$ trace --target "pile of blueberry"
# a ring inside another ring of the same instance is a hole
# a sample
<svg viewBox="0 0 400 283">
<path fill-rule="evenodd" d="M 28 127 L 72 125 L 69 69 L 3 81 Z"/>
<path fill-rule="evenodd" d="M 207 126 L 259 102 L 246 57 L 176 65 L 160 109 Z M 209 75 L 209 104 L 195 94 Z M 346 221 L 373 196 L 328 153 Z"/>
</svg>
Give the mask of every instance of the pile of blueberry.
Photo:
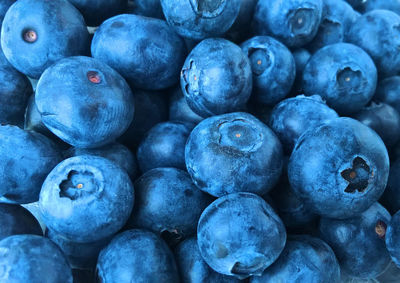
<svg viewBox="0 0 400 283">
<path fill-rule="evenodd" d="M 235 282 L 258 283 L 328 283 L 367 282 L 400 283 L 400 0 L 26 0 L 0 0 L 1 41 L 0 60 L 0 283 L 220 283 Z"/>
</svg>

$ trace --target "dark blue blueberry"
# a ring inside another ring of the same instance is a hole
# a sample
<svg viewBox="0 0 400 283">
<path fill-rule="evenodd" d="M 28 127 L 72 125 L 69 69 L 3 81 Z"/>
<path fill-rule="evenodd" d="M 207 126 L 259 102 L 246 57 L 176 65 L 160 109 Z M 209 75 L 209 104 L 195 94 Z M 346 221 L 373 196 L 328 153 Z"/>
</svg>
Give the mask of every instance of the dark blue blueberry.
<svg viewBox="0 0 400 283">
<path fill-rule="evenodd" d="M 394 214 L 387 228 L 385 240 L 386 244 L 386 246 L 389 252 L 392 259 L 399 268 L 400 266 L 400 211 L 399 211 L 395 214 Z"/>
<path fill-rule="evenodd" d="M 261 197 L 250 193 L 234 193 L 220 198 L 215 201 L 205 209 L 200 218 L 198 225 L 197 235 L 200 252 L 203 258 L 210 267 L 216 271 L 222 274 L 234 276 L 239 279 L 243 279 L 253 275 L 261 275 L 263 271 L 275 261 L 284 248 L 286 240 L 286 233 L 284 225 L 271 206 L 266 203 Z"/>
<path fill-rule="evenodd" d="M 291 89 L 296 76 L 296 68 L 295 61 L 290 51 L 283 44 L 271 37 L 265 36 L 257 36 L 248 40 L 241 45 L 242 50 L 249 58 L 253 75 L 253 89 L 252 98 L 258 102 L 269 105 L 274 105 L 285 97 Z"/>
<path fill-rule="evenodd" d="M 97 26 L 101 24 L 105 20 L 111 17 L 121 13 L 126 9 L 128 0 L 71 0 L 67 0 L 70 2 L 81 12 L 88 26 Z"/>
<path fill-rule="evenodd" d="M 400 268 L 392 261 L 383 273 L 379 275 L 376 279 L 376 281 L 384 283 L 398 283 L 398 281 L 400 277 Z"/>
<path fill-rule="evenodd" d="M 176 122 L 168 121 L 156 125 L 148 132 L 139 145 L 137 152 L 138 163 L 142 173 L 143 173 L 154 168 L 163 167 L 175 167 L 184 170 L 186 169 L 185 160 L 185 145 L 190 133 L 194 126 L 193 124 L 189 124 L 182 122 Z"/>
<path fill-rule="evenodd" d="M 24 115 L 30 95 L 33 93 L 32 86 L 28 78 L 12 67 L 0 50 L 0 123 L 4 124 L 23 125 L 24 121 Z"/>
<path fill-rule="evenodd" d="M 292 94 L 296 95 L 299 94 L 304 93 L 304 92 L 302 88 L 302 78 L 305 67 L 311 57 L 311 53 L 307 50 L 303 48 L 299 48 L 292 51 L 292 54 L 295 61 L 296 69 L 296 77 L 292 90 Z"/>
<path fill-rule="evenodd" d="M 187 102 L 183 94 L 181 89 L 180 87 L 175 89 L 174 89 L 170 98 L 169 111 L 169 119 L 172 121 L 178 121 L 191 123 L 196 124 L 198 124 L 203 118 L 192 111 Z"/>
<path fill-rule="evenodd" d="M 187 169 L 195 184 L 202 190 L 217 197 L 236 192 L 251 192 L 261 195 L 267 193 L 278 181 L 281 174 L 282 164 L 282 147 L 276 135 L 263 123 L 248 113 L 236 112 L 208 118 L 197 125 L 190 135 L 185 150 L 185 157 Z"/>
<path fill-rule="evenodd" d="M 238 15 L 240 10 L 242 0 L 168 0 L 161 0 L 162 9 L 168 24 L 174 28 L 178 34 L 183 37 L 197 40 L 201 40 L 210 37 L 218 37 L 224 34 L 232 26 Z"/>
<path fill-rule="evenodd" d="M 13 4 L 7 12 L 3 22 L 1 36 L 1 45 L 5 55 L 11 64 L 19 71 L 33 78 L 38 79 L 44 70 L 59 60 L 66 57 L 86 54 L 89 46 L 89 35 L 86 25 L 82 16 L 76 8 L 66 0 L 21 0 Z"/>
<path fill-rule="evenodd" d="M 118 143 L 114 143 L 100 148 L 93 149 L 89 149 L 71 148 L 65 154 L 69 157 L 83 155 L 93 155 L 103 157 L 108 159 L 112 161 L 126 171 L 133 181 L 138 173 L 138 166 L 134 154 L 126 147 Z"/>
<path fill-rule="evenodd" d="M 181 72 L 181 86 L 188 104 L 193 111 L 200 116 L 206 117 L 236 111 L 243 109 L 251 94 L 252 88 L 252 75 L 250 61 L 240 48 L 240 47 L 229 41 L 224 39 L 206 39 L 199 43 L 191 52 L 187 58 Z"/>
<path fill-rule="evenodd" d="M 116 236 L 107 247 L 102 250 L 98 259 L 96 272 L 97 282 L 118 283 L 132 282 L 177 283 L 180 281 L 175 261 L 172 253 L 164 241 L 154 234 L 145 230 L 133 229 L 124 232 Z"/>
<path fill-rule="evenodd" d="M 391 165 L 389 173 L 389 176 L 386 188 L 384 192 L 380 201 L 385 207 L 386 208 L 393 214 L 400 210 L 400 196 L 399 198 L 400 192 L 400 159 L 396 159 Z"/>
<path fill-rule="evenodd" d="M 284 100 L 275 106 L 271 114 L 269 125 L 278 137 L 287 153 L 291 153 L 297 141 L 303 133 L 307 130 L 315 128 L 324 122 L 338 117 L 338 114 L 332 109 L 327 106 L 320 96 L 314 95 L 309 97 L 302 95 L 300 95 L 293 98 L 289 98 Z"/>
<path fill-rule="evenodd" d="M 181 283 L 202 283 L 206 282 L 219 283 L 239 283 L 239 280 L 232 276 L 227 276 L 216 272 L 209 267 L 203 259 L 200 253 L 196 238 L 194 237 L 185 240 L 176 247 L 175 254 L 176 262 L 178 266 L 178 270 L 180 271 L 181 279 Z"/>
<path fill-rule="evenodd" d="M 33 235 L 16 235 L 3 239 L 0 243 L 0 270 L 2 271 L 0 275 L 0 282 L 5 283 L 25 282 L 34 283 L 72 283 L 73 279 L 71 269 L 65 257 L 59 248 L 49 240 L 44 237 Z"/>
<path fill-rule="evenodd" d="M 81 243 L 74 242 L 67 239 L 61 235 L 51 230 L 47 229 L 46 231 L 46 235 L 51 241 L 57 245 L 67 258 L 71 267 L 73 268 L 86 269 L 93 269 L 96 265 L 97 259 L 100 252 L 110 241 L 112 237 L 108 237 L 95 242 Z"/>
<path fill-rule="evenodd" d="M 317 128 L 311 129 L 303 134 L 298 141 L 291 155 L 288 167 L 288 173 L 290 184 L 299 198 L 303 200 L 310 210 L 322 216 L 341 219 L 357 216 L 379 199 L 385 189 L 389 172 L 389 157 L 384 143 L 374 131 L 360 122 L 350 118 L 337 118 L 326 122 Z"/>
<path fill-rule="evenodd" d="M 129 13 L 148 17 L 163 19 L 164 17 L 162 10 L 161 4 L 160 0 L 135 0 L 132 2 L 128 2 L 128 5 L 130 4 L 130 6 L 128 6 L 128 10 Z"/>
<path fill-rule="evenodd" d="M 327 218 L 321 218 L 319 230 L 322 239 L 326 241 L 333 250 L 339 262 L 342 271 L 351 277 L 366 279 L 370 279 L 374 278 L 383 272 L 389 264 L 391 260 L 388 252 L 385 246 L 385 240 L 386 228 L 390 221 L 391 217 L 387 210 L 378 203 L 375 203 L 360 215 L 343 220 L 338 220 Z"/>
<path fill-rule="evenodd" d="M 357 18 L 356 20 L 348 32 L 346 41 L 357 45 L 367 52 L 374 61 L 379 72 L 382 77 L 386 77 L 396 75 L 400 70 L 400 54 L 398 46 L 400 45 L 400 38 L 398 35 L 400 31 L 400 16 L 391 11 L 385 10 L 373 10 Z"/>
<path fill-rule="evenodd" d="M 239 13 L 230 29 L 226 32 L 225 37 L 234 42 L 242 42 L 249 38 L 250 34 L 249 31 L 249 27 L 251 24 L 253 17 L 257 0 L 240 0 L 240 9 Z"/>
<path fill-rule="evenodd" d="M 270 0 L 266 1 L 259 1 L 256 7 L 253 22 L 254 20 L 254 30 L 257 35 L 272 35 L 289 47 L 300 47 L 310 42 L 316 34 L 321 21 L 323 9 L 323 0 L 288 0 L 284 1 L 280 0 Z"/>
<path fill-rule="evenodd" d="M 134 110 L 134 101 L 132 93 L 127 83 L 118 73 L 101 61 L 88 57 L 71 57 L 59 61 L 43 73 L 37 86 L 35 100 L 36 105 L 42 117 L 43 123 L 57 136 L 73 146 L 83 148 L 95 148 L 112 142 L 126 131 L 133 118 Z"/>
<path fill-rule="evenodd" d="M 317 33 L 315 37 L 308 46 L 310 51 L 314 52 L 323 47 L 329 45 L 337 43 L 343 42 L 346 34 L 349 30 L 356 19 L 357 19 L 358 15 L 348 3 L 342 0 L 323 0 L 324 8 L 322 19 Z"/>
<path fill-rule="evenodd" d="M 151 90 L 163 89 L 172 86 L 178 82 L 180 68 L 181 68 L 186 56 L 186 47 L 184 41 L 168 26 L 166 22 L 161 20 L 134 15 L 125 14 L 113 17 L 104 22 L 95 33 L 92 43 L 91 50 L 93 57 L 103 61 L 119 72 L 134 87 Z"/>
<path fill-rule="evenodd" d="M 43 235 L 43 232 L 39 223 L 35 217 L 26 209 L 20 205 L 0 203 L 0 240 L 13 235 L 22 234 L 30 234 Z"/>
<path fill-rule="evenodd" d="M 400 76 L 394 76 L 392 77 L 386 78 L 380 81 L 379 82 L 376 91 L 374 99 L 385 103 L 390 105 L 394 108 L 400 113 Z"/>
<path fill-rule="evenodd" d="M 400 137 L 400 115 L 396 109 L 387 104 L 383 103 L 376 103 L 372 102 L 369 106 L 365 107 L 360 111 L 354 114 L 353 117 L 377 132 L 384 142 L 388 149 L 394 145 L 399 141 Z"/>
<path fill-rule="evenodd" d="M 320 239 L 306 235 L 300 236 L 289 236 L 285 247 L 278 259 L 263 273 L 261 277 L 252 277 L 250 283 L 274 283 L 279 282 L 302 283 L 309 282 L 340 283 L 340 266 L 330 246 Z"/>
<path fill-rule="evenodd" d="M 125 133 L 118 140 L 133 150 L 136 150 L 137 145 L 138 145 L 148 131 L 155 125 L 168 119 L 168 109 L 167 102 L 163 93 L 154 92 L 138 90 L 135 90 L 135 112 L 134 117 L 132 122 Z"/>
<path fill-rule="evenodd" d="M 400 14 L 400 1 L 398 0 L 389 0 L 391 1 L 383 0 L 364 0 L 363 10 L 366 11 L 376 10 L 378 9 L 389 10 L 394 12 L 398 14 Z"/>
<path fill-rule="evenodd" d="M 30 203 L 38 200 L 41 186 L 47 175 L 61 160 L 61 155 L 57 147 L 46 137 L 34 132 L 29 131 L 25 131 L 15 126 L 0 126 L 0 196 L 13 202 L 22 203 Z"/>
<path fill-rule="evenodd" d="M 125 224 L 132 210 L 134 201 L 134 189 L 127 173 L 114 163 L 102 157 L 85 155 L 69 158 L 58 164 L 48 176 L 43 184 L 39 201 L 40 211 L 44 222 L 48 228 L 62 235 L 67 239 L 78 243 L 92 242 L 103 239 L 117 232 Z"/>
<path fill-rule="evenodd" d="M 173 244 L 185 238 L 195 234 L 197 222 L 203 210 L 208 206 L 211 201 L 211 197 L 201 191 L 194 185 L 187 172 L 174 168 L 157 168 L 147 172 L 140 177 L 135 183 L 136 202 L 129 224 L 130 226 L 148 229 L 162 236 L 168 243 Z"/>
<path fill-rule="evenodd" d="M 345 114 L 357 112 L 370 101 L 375 91 L 377 83 L 377 71 L 373 61 L 362 49 L 354 45 L 346 43 L 339 43 L 326 46 L 319 50 L 311 57 L 306 66 L 303 73 L 303 88 L 306 95 L 311 95 L 318 94 L 327 101 L 327 104 L 338 112 Z"/>
</svg>

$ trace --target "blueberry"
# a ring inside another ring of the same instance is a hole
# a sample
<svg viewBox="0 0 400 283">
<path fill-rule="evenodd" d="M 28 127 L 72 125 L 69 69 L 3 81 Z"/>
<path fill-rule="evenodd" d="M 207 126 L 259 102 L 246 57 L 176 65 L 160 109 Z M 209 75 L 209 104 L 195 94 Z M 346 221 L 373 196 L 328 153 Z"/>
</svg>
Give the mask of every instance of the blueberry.
<svg viewBox="0 0 400 283">
<path fill-rule="evenodd" d="M 30 96 L 33 92 L 31 84 L 28 78 L 12 67 L 0 50 L 0 123 L 4 124 L 23 125 L 25 110 Z"/>
<path fill-rule="evenodd" d="M 287 153 L 291 153 L 297 141 L 306 130 L 315 128 L 324 122 L 338 117 L 338 114 L 332 109 L 327 106 L 320 96 L 316 95 L 308 97 L 303 95 L 300 95 L 294 98 L 289 98 L 284 100 L 275 106 L 271 114 L 269 125 L 281 141 L 284 148 Z"/>
<path fill-rule="evenodd" d="M 146 91 L 140 90 L 135 90 L 135 112 L 134 117 L 132 122 L 125 133 L 118 140 L 133 150 L 136 150 L 137 145 L 138 145 L 148 131 L 155 125 L 168 119 L 167 102 L 163 93 Z"/>
<path fill-rule="evenodd" d="M 160 0 L 136 0 L 132 2 L 128 2 L 128 5 L 130 4 L 132 5 L 130 7 L 128 6 L 128 11 L 130 13 L 143 16 L 162 19 L 165 18 L 163 14 Z"/>
<path fill-rule="evenodd" d="M 349 30 L 356 19 L 357 19 L 358 15 L 348 3 L 342 0 L 323 0 L 324 10 L 320 26 L 317 33 L 315 37 L 308 46 L 309 49 L 314 52 L 323 47 L 329 45 L 337 43 L 343 42 L 346 34 Z"/>
<path fill-rule="evenodd" d="M 379 81 L 376 91 L 376 93 L 374 98 L 379 101 L 386 103 L 390 105 L 394 108 L 400 113 L 400 96 L 398 95 L 400 91 L 400 76 L 392 76 L 394 77 L 389 77 Z"/>
<path fill-rule="evenodd" d="M 295 81 L 292 88 L 292 93 L 295 95 L 302 93 L 304 93 L 301 83 L 302 83 L 302 78 L 305 67 L 311 57 L 311 53 L 307 50 L 303 48 L 298 48 L 292 51 L 292 53 L 293 57 L 295 61 L 296 69 L 296 76 Z"/>
<path fill-rule="evenodd" d="M 191 52 L 187 58 L 181 72 L 181 86 L 187 102 L 191 109 L 200 116 L 205 117 L 231 112 L 243 109 L 251 94 L 252 88 L 252 79 L 251 68 L 249 60 L 239 47 L 230 41 L 223 39 L 206 39 L 199 43 Z"/>
<path fill-rule="evenodd" d="M 400 29 L 400 16 L 393 12 L 385 10 L 374 10 L 364 14 L 356 20 L 350 29 L 346 40 L 361 47 L 364 50 L 371 56 L 374 61 L 381 76 L 386 77 L 396 75 L 400 70 L 400 54 L 398 51 L 398 47 L 400 43 L 400 39 L 398 36 Z"/>
<path fill-rule="evenodd" d="M 400 210 L 400 198 L 398 197 L 400 193 L 400 159 L 396 159 L 391 165 L 389 173 L 389 176 L 386 188 L 384 192 L 380 201 L 385 207 L 386 208 L 393 214 L 399 210 Z"/>
<path fill-rule="evenodd" d="M 71 148 L 65 153 L 69 157 L 83 155 L 93 155 L 103 157 L 108 159 L 112 161 L 126 171 L 133 181 L 138 173 L 138 167 L 135 156 L 133 154 L 129 149 L 121 144 L 117 143 L 115 143 L 99 148 L 93 149 L 89 149 Z"/>
<path fill-rule="evenodd" d="M 257 36 L 248 40 L 241 45 L 242 50 L 246 53 L 250 60 L 253 77 L 253 90 L 252 97 L 258 102 L 269 105 L 274 105 L 285 97 L 290 91 L 295 79 L 296 73 L 296 67 L 294 59 L 290 51 L 283 44 L 271 37 L 265 36 Z"/>
<path fill-rule="evenodd" d="M 88 155 L 69 158 L 58 164 L 48 176 L 43 184 L 40 194 L 39 204 L 42 217 L 44 222 L 48 228 L 62 235 L 67 239 L 79 243 L 92 242 L 103 239 L 117 232 L 125 224 L 132 210 L 134 199 L 134 193 L 133 186 L 126 172 L 118 166 L 107 159 L 101 157 Z"/>
<path fill-rule="evenodd" d="M 187 172 L 174 168 L 158 168 L 145 172 L 135 183 L 136 202 L 129 224 L 130 226 L 144 228 L 152 231 L 162 236 L 168 243 L 173 244 L 196 233 L 196 226 L 202 212 L 208 205 L 211 201 L 210 197 L 201 191 L 194 185 Z"/>
<path fill-rule="evenodd" d="M 180 281 L 174 258 L 172 253 L 164 241 L 154 234 L 145 230 L 133 229 L 124 232 L 116 236 L 107 247 L 102 250 L 98 259 L 96 272 L 97 282 L 123 283 L 124 282 L 148 282 L 177 283 Z"/>
<path fill-rule="evenodd" d="M 16 235 L 5 238 L 0 243 L 0 270 L 2 270 L 0 277 L 1 282 L 6 283 L 22 282 L 39 283 L 72 283 L 73 281 L 71 270 L 65 257 L 56 245 L 49 240 L 43 237 L 35 235 Z"/>
<path fill-rule="evenodd" d="M 338 220 L 327 218 L 322 218 L 319 227 L 322 239 L 328 243 L 335 253 L 340 264 L 342 271 L 352 277 L 364 279 L 370 279 L 374 278 L 383 272 L 390 262 L 390 257 L 385 247 L 385 240 L 386 228 L 390 221 L 391 217 L 385 208 L 378 203 L 375 203 L 360 215 L 343 220 Z"/>
<path fill-rule="evenodd" d="M 311 57 L 306 66 L 303 73 L 303 88 L 306 95 L 320 94 L 327 102 L 327 104 L 341 114 L 347 114 L 357 112 L 370 101 L 375 92 L 377 81 L 377 71 L 373 61 L 362 49 L 354 45 L 346 43 L 339 43 L 326 46 L 319 50 Z"/>
<path fill-rule="evenodd" d="M 278 181 L 281 174 L 282 164 L 282 147 L 276 135 L 264 124 L 248 113 L 237 112 L 208 118 L 197 125 L 190 135 L 186 145 L 185 158 L 187 169 L 195 184 L 202 190 L 217 197 L 232 193 L 245 191 L 262 195 L 268 192 Z"/>
<path fill-rule="evenodd" d="M 109 18 L 118 14 L 122 13 L 127 6 L 128 0 L 69 0 L 82 14 L 88 26 L 97 26 L 101 24 L 105 20 Z"/>
<path fill-rule="evenodd" d="M 379 275 L 375 280 L 383 283 L 397 283 L 399 278 L 400 278 L 400 268 L 392 261 L 383 273 Z"/>
<path fill-rule="evenodd" d="M 86 54 L 89 44 L 89 35 L 83 17 L 75 7 L 67 1 L 63 0 L 21 0 L 12 5 L 5 15 L 2 27 L 1 38 L 1 45 L 5 55 L 12 65 L 21 72 L 33 78 L 39 78 L 46 68 L 61 59 L 66 57 Z"/>
<path fill-rule="evenodd" d="M 113 142 L 116 138 L 123 134 L 133 119 L 134 107 L 133 95 L 126 81 L 115 71 L 104 63 L 89 57 L 71 57 L 59 61 L 43 73 L 37 86 L 35 101 L 37 107 L 42 117 L 42 121 L 53 133 L 66 142 L 76 147 L 85 148 L 95 148 Z"/>
<path fill-rule="evenodd" d="M 364 11 L 379 10 L 377 9 L 389 10 L 394 12 L 398 14 L 400 14 L 400 1 L 398 0 L 385 1 L 383 0 L 370 0 L 366 1 L 362 1 L 364 2 Z"/>
<path fill-rule="evenodd" d="M 133 87 L 151 90 L 163 89 L 172 86 L 177 83 L 178 76 L 186 54 L 186 49 L 184 41 L 162 20 L 133 15 L 126 14 L 113 17 L 104 22 L 96 32 L 93 39 L 91 48 L 92 56 L 106 63 L 115 69 L 130 82 Z"/>
<path fill-rule="evenodd" d="M 320 239 L 306 235 L 302 235 L 300 236 L 289 236 L 285 247 L 278 259 L 263 273 L 261 277 L 253 277 L 250 282 L 255 283 L 292 282 L 313 282 L 336 283 L 340 282 L 340 266 L 330 246 Z"/>
<path fill-rule="evenodd" d="M 325 217 L 344 219 L 357 216 L 379 199 L 383 192 L 387 182 L 389 170 L 389 160 L 386 148 L 379 136 L 372 130 L 360 122 L 350 118 L 336 118 L 324 123 L 317 128 L 305 132 L 297 142 L 289 161 L 288 170 L 289 181 L 296 194 L 303 200 L 310 210 Z"/>
<path fill-rule="evenodd" d="M 29 131 L 25 131 L 15 126 L 4 125 L 0 127 L 0 196 L 11 201 L 19 203 L 28 203 L 37 201 L 39 197 L 40 188 L 47 175 L 61 160 L 61 155 L 57 147 L 48 139 L 40 134 Z"/>
<path fill-rule="evenodd" d="M 208 206 L 201 215 L 198 225 L 197 235 L 200 252 L 203 258 L 210 267 L 216 271 L 222 274 L 234 276 L 239 279 L 243 279 L 253 275 L 260 276 L 264 270 L 274 262 L 282 251 L 285 245 L 286 239 L 286 233 L 284 225 L 271 206 L 270 206 L 261 198 L 256 195 L 249 193 L 233 193 L 218 199 Z"/>
<path fill-rule="evenodd" d="M 187 103 L 185 98 L 183 95 L 181 88 L 180 87 L 175 89 L 174 89 L 170 98 L 169 111 L 169 119 L 172 121 L 177 121 L 186 122 L 194 124 L 198 124 L 203 118 L 193 112 Z"/>
<path fill-rule="evenodd" d="M 386 244 L 386 246 L 389 252 L 392 259 L 397 266 L 400 267 L 400 211 L 398 211 L 391 219 L 390 223 L 388 223 L 385 240 Z"/>
<path fill-rule="evenodd" d="M 360 111 L 354 114 L 353 117 L 369 127 L 378 133 L 388 148 L 392 147 L 394 145 L 399 141 L 400 137 L 400 114 L 394 108 L 387 104 L 383 103 L 376 103 L 372 102 L 369 106 L 365 107 Z"/>
<path fill-rule="evenodd" d="M 188 239 L 187 239 L 181 243 L 176 247 L 175 254 L 176 261 L 180 272 L 182 283 L 201 283 L 205 282 L 222 283 L 238 283 L 241 281 L 232 276 L 223 275 L 212 270 L 205 262 L 201 256 L 197 242 L 197 238 L 193 237 Z"/>
<path fill-rule="evenodd" d="M 253 20 L 255 33 L 259 35 L 272 35 L 289 47 L 300 47 L 310 42 L 316 34 L 321 21 L 323 9 L 323 0 L 288 0 L 284 1 L 278 0 L 269 0 L 267 1 L 258 1 Z"/>
<path fill-rule="evenodd" d="M 169 25 L 173 27 L 180 36 L 191 39 L 200 40 L 210 37 L 218 37 L 224 34 L 233 24 L 239 13 L 242 0 L 232 0 L 228 1 L 224 0 L 161 0 L 163 12 Z"/>
<path fill-rule="evenodd" d="M 143 173 L 154 168 L 161 167 L 173 167 L 185 170 L 186 169 L 185 160 L 185 145 L 190 133 L 194 126 L 195 125 L 181 122 L 176 122 L 168 121 L 156 125 L 149 131 L 141 142 L 138 148 L 137 155 L 139 166 Z"/>
<path fill-rule="evenodd" d="M 13 235 L 24 234 L 30 234 L 43 235 L 43 232 L 39 223 L 36 219 L 28 210 L 23 207 L 19 205 L 0 203 L 0 240 Z"/>
</svg>

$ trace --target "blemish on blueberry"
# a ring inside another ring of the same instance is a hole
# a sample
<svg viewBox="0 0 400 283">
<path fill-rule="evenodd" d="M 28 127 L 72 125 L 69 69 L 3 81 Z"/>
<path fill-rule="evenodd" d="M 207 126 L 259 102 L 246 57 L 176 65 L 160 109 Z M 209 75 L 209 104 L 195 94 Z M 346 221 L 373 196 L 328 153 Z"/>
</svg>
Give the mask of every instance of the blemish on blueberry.
<svg viewBox="0 0 400 283">
<path fill-rule="evenodd" d="M 94 71 L 88 71 L 87 73 L 87 77 L 89 81 L 95 84 L 99 84 L 101 82 L 101 78 L 98 72 Z"/>
<path fill-rule="evenodd" d="M 28 43 L 33 43 L 37 41 L 38 37 L 37 32 L 31 29 L 26 29 L 25 31 L 24 29 L 22 36 L 24 41 Z"/>
<path fill-rule="evenodd" d="M 387 226 L 387 224 L 381 220 L 378 220 L 375 226 L 375 231 L 378 236 L 382 239 L 385 238 L 386 234 Z"/>
<path fill-rule="evenodd" d="M 356 157 L 352 163 L 352 168 L 345 169 L 341 172 L 341 176 L 349 183 L 345 190 L 347 193 L 364 192 L 367 187 L 369 183 L 369 179 L 371 175 L 371 170 L 365 160 L 360 157 Z"/>
</svg>

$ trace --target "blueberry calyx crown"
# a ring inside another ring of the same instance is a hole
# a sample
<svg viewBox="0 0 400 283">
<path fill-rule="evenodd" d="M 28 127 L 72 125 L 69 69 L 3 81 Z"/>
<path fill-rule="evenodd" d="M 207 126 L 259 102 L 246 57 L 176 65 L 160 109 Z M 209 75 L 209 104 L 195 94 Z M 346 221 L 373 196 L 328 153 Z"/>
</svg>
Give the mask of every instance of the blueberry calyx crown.
<svg viewBox="0 0 400 283">
<path fill-rule="evenodd" d="M 378 220 L 375 226 L 375 231 L 378 236 L 382 239 L 385 238 L 386 234 L 387 226 L 387 224 L 381 220 Z"/>
<path fill-rule="evenodd" d="M 23 31 L 23 40 L 28 43 L 33 43 L 37 41 L 38 37 L 37 32 L 31 29 L 27 29 Z"/>
<path fill-rule="evenodd" d="M 95 71 L 88 71 L 87 73 L 87 77 L 89 81 L 95 84 L 99 84 L 101 81 L 101 79 L 99 73 Z"/>
<path fill-rule="evenodd" d="M 369 178 L 372 173 L 370 168 L 365 161 L 365 160 L 360 157 L 356 157 L 353 161 L 352 168 L 345 169 L 341 172 L 341 176 L 349 183 L 345 190 L 347 193 L 364 192 L 368 186 L 369 182 Z"/>
<path fill-rule="evenodd" d="M 226 4 L 226 0 L 190 0 L 190 3 L 194 12 L 201 17 L 206 18 L 213 18 L 218 16 L 222 13 L 224 9 Z"/>
</svg>

